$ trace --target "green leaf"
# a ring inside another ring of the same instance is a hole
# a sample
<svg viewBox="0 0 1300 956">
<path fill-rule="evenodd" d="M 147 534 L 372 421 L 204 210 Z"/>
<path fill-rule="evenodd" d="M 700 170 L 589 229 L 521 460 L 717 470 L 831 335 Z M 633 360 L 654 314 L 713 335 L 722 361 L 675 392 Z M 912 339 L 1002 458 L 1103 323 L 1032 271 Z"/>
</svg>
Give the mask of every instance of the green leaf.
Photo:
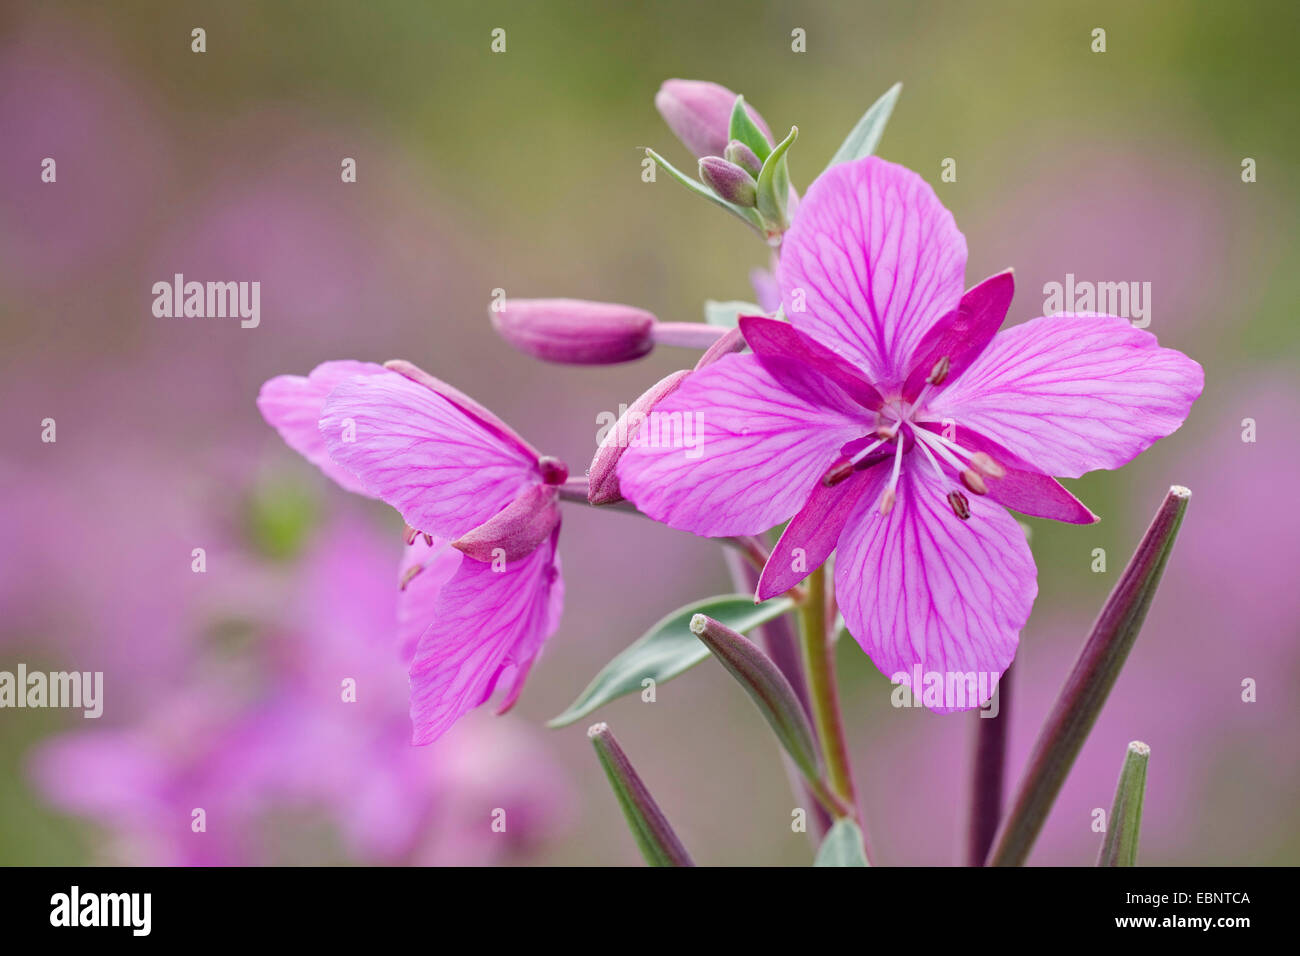
<svg viewBox="0 0 1300 956">
<path fill-rule="evenodd" d="M 786 160 L 787 152 L 798 136 L 798 127 L 792 127 L 787 137 L 778 144 L 766 159 L 758 178 L 757 203 L 758 212 L 769 229 L 783 232 L 786 226 L 785 214 L 788 201 L 790 184 Z"/>
<path fill-rule="evenodd" d="M 896 83 L 867 110 L 849 134 L 828 164 L 827 169 L 841 163 L 863 158 L 874 154 L 902 88 L 902 83 Z"/>
<path fill-rule="evenodd" d="M 841 818 L 835 822 L 825 837 L 818 851 L 813 866 L 818 867 L 865 867 L 869 865 L 865 855 L 861 830 L 855 822 L 846 818 Z"/>
<path fill-rule="evenodd" d="M 753 122 L 746 109 L 743 95 L 738 95 L 734 104 L 730 120 L 729 140 L 738 140 L 753 150 L 760 162 L 764 162 L 772 151 L 772 147 L 759 127 Z"/>
<path fill-rule="evenodd" d="M 618 697 L 642 690 L 642 680 L 649 678 L 659 683 L 669 680 L 709 657 L 710 653 L 690 629 L 691 619 L 697 614 L 705 614 L 742 633 L 776 618 L 793 609 L 794 601 L 783 596 L 755 605 L 752 596 L 736 594 L 718 596 L 691 603 L 668 614 L 606 665 L 572 704 L 562 713 L 547 723 L 550 728 L 567 726 Z"/>
<path fill-rule="evenodd" d="M 755 304 L 738 300 L 726 301 L 706 300 L 704 308 L 705 320 L 707 324 L 727 328 L 735 328 L 738 324 L 738 317 L 743 314 L 748 315 L 765 315 L 764 309 Z"/>
<path fill-rule="evenodd" d="M 694 193 L 721 207 L 739 218 L 760 233 L 764 234 L 763 226 L 755 210 L 742 208 L 723 199 L 702 183 L 683 173 L 652 149 L 646 148 L 645 153 L 678 182 Z"/>
</svg>

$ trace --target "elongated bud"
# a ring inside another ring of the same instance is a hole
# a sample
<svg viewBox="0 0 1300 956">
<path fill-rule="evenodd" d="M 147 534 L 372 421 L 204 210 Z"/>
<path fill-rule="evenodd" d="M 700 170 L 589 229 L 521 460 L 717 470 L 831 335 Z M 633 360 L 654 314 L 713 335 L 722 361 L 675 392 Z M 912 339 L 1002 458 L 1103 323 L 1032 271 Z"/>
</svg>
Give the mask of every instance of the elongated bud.
<svg viewBox="0 0 1300 956">
<path fill-rule="evenodd" d="M 753 176 L 740 166 L 725 159 L 716 156 L 704 157 L 698 162 L 700 179 L 714 191 L 721 198 L 743 208 L 755 207 L 757 199 L 757 184 Z"/>
<path fill-rule="evenodd" d="M 500 512 L 452 543 L 454 547 L 474 560 L 487 563 L 502 559 L 509 563 L 526 557 L 550 534 L 560 519 L 557 490 L 552 486 L 539 484 L 528 487 Z"/>
<path fill-rule="evenodd" d="M 646 311 L 625 305 L 572 299 L 506 299 L 500 311 L 490 311 L 493 327 L 508 342 L 519 350 L 545 361 L 568 364 L 614 364 L 638 359 L 652 350 L 654 343 L 652 332 L 656 323 L 656 316 Z"/>
<path fill-rule="evenodd" d="M 589 727 L 588 735 L 624 814 L 627 823 L 647 863 L 652 866 L 694 866 L 693 861 L 621 747 L 606 724 L 602 722 Z"/>
<path fill-rule="evenodd" d="M 988 865 L 1022 866 L 1059 792 L 1120 673 L 1153 600 L 1190 500 L 1191 492 L 1183 486 L 1172 486 L 1103 608 L 1037 738 L 1014 801 L 1000 829 Z"/>
<path fill-rule="evenodd" d="M 737 140 L 732 140 L 727 146 L 723 154 L 726 160 L 739 166 L 756 178 L 761 170 L 762 164 L 758 157 L 749 146 Z"/>
<path fill-rule="evenodd" d="M 792 760 L 809 781 L 815 783 L 821 779 L 811 725 L 789 681 L 760 649 L 741 634 L 702 614 L 695 614 L 690 623 L 690 629 L 739 683 L 754 702 Z"/>
<path fill-rule="evenodd" d="M 655 98 L 656 107 L 672 131 L 696 157 L 719 156 L 724 152 L 730 137 L 730 117 L 736 98 L 735 93 L 716 83 L 694 80 L 670 79 L 663 83 Z M 756 110 L 746 103 L 746 111 L 753 122 L 771 140 L 770 129 Z"/>
<path fill-rule="evenodd" d="M 637 398 L 603 437 L 588 470 L 588 501 L 594 505 L 608 505 L 624 500 L 621 494 L 617 473 L 617 465 L 639 430 L 647 421 L 656 404 L 676 390 L 683 380 L 690 374 L 689 370 L 679 370 L 668 375 Z"/>
<path fill-rule="evenodd" d="M 1119 779 L 1103 843 L 1097 862 L 1097 866 L 1136 866 L 1137 854 L 1150 747 L 1140 740 L 1129 743 Z"/>
</svg>

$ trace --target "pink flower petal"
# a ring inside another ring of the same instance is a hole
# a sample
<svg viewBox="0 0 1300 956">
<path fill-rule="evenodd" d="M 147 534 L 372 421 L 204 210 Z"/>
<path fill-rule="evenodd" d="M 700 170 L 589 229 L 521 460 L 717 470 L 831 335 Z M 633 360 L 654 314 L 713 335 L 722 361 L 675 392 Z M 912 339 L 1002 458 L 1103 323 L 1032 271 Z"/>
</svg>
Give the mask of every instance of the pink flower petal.
<svg viewBox="0 0 1300 956">
<path fill-rule="evenodd" d="M 864 410 L 814 369 L 786 361 L 780 382 L 756 356 L 731 354 L 690 376 L 653 409 L 658 416 L 678 416 L 692 424 L 693 447 L 655 447 L 648 442 L 653 429 L 643 426 L 618 465 L 620 491 L 644 513 L 670 526 L 706 536 L 761 533 L 789 518 L 803 505 L 812 487 L 838 455 L 839 446 L 863 433 Z M 659 417 L 658 433 L 663 434 L 667 418 Z"/>
<path fill-rule="evenodd" d="M 918 396 L 938 361 L 946 356 L 949 361 L 947 381 L 955 380 L 991 342 L 1005 318 L 1014 294 L 1013 270 L 1006 270 L 979 283 L 964 294 L 957 309 L 945 316 L 926 333 L 912 359 L 912 368 L 903 387 L 903 398 L 911 403 Z"/>
<path fill-rule="evenodd" d="M 1074 478 L 1096 468 L 1118 468 L 1181 425 L 1203 386 L 1203 369 L 1194 361 L 1176 350 L 1159 347 L 1153 334 L 1136 328 L 1120 317 L 1079 314 L 1037 318 L 999 333 L 967 371 L 928 403 L 930 418 L 949 418 L 1002 445 L 1047 474 Z"/>
<path fill-rule="evenodd" d="M 422 636 L 410 668 L 413 741 L 416 745 L 431 743 L 447 731 L 462 715 L 485 702 L 500 684 L 509 702 L 518 695 L 528 668 L 557 624 L 562 594 L 556 554 L 557 527 L 548 541 L 519 562 L 507 562 L 501 571 L 492 564 L 464 559 L 456 573 L 442 589 L 433 622 Z"/>
<path fill-rule="evenodd" d="M 855 505 L 863 487 L 872 482 L 866 471 L 857 471 L 831 488 L 819 481 L 815 484 L 807 501 L 786 527 L 762 571 L 756 590 L 756 601 L 763 601 L 789 590 L 799 583 L 824 562 L 836 546 L 842 530 Z"/>
<path fill-rule="evenodd" d="M 873 157 L 834 166 L 813 183 L 783 242 L 778 276 L 786 315 L 794 325 L 862 367 L 878 388 L 888 391 L 902 385 L 917 345 L 934 324 L 958 306 L 962 296 L 967 246 L 950 213 L 917 173 Z"/>
<path fill-rule="evenodd" d="M 970 517 L 964 521 L 954 515 L 945 498 L 949 488 L 938 483 L 931 471 L 904 467 L 895 505 L 887 516 L 880 516 L 877 502 L 891 470 L 883 463 L 867 472 L 872 482 L 861 490 L 858 504 L 841 534 L 835 565 L 836 590 L 847 627 L 883 674 L 912 687 L 914 668 L 943 675 L 945 682 L 959 674 L 1002 674 L 1014 657 L 1019 633 L 1029 615 L 1037 591 L 1035 566 L 1021 526 L 1000 504 L 969 495 Z M 948 699 L 930 709 L 940 712 L 975 708 L 981 701 Z"/>
<path fill-rule="evenodd" d="M 344 381 L 359 375 L 389 374 L 381 365 L 349 360 L 322 362 L 306 376 L 282 375 L 271 379 L 262 385 L 257 401 L 258 408 L 266 421 L 277 430 L 286 443 L 346 490 L 367 495 L 363 481 L 331 460 L 318 424 L 326 398 L 333 389 Z"/>
<path fill-rule="evenodd" d="M 773 359 L 787 360 L 770 366 L 770 370 L 780 378 L 780 368 L 791 361 L 810 366 L 832 381 L 865 409 L 880 410 L 884 399 L 853 365 L 812 338 L 800 332 L 788 322 L 754 316 L 739 316 L 738 324 L 746 342 L 760 360 Z M 807 378 L 801 372 L 799 379 Z"/>
<path fill-rule="evenodd" d="M 351 379 L 337 387 L 326 401 L 319 428 L 334 461 L 359 475 L 368 492 L 396 508 L 410 527 L 445 538 L 457 538 L 492 517 L 541 476 L 535 459 L 447 397 L 400 374 Z"/>
<path fill-rule="evenodd" d="M 462 553 L 450 547 L 448 542 L 436 539 L 429 546 L 421 535 L 410 545 L 404 547 L 399 567 L 399 587 L 397 607 L 399 656 L 403 663 L 409 665 L 421 637 L 434 619 L 434 612 L 441 589 L 457 571 L 463 559 Z"/>
</svg>

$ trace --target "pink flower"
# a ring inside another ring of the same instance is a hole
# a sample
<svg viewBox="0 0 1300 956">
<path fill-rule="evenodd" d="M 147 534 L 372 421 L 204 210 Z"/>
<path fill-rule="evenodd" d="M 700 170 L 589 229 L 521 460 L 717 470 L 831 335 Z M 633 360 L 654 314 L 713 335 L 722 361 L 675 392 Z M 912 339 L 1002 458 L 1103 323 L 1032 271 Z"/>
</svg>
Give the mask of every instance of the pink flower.
<svg viewBox="0 0 1300 956">
<path fill-rule="evenodd" d="M 1053 478 L 1118 467 L 1179 427 L 1204 384 L 1201 366 L 1118 317 L 1095 315 L 1041 317 L 998 333 L 1014 292 L 1011 272 L 999 273 L 962 294 L 967 246 L 951 215 L 919 176 L 894 164 L 871 158 L 835 166 L 814 183 L 783 245 L 777 278 L 788 322 L 743 316 L 740 327 L 753 354 L 730 355 L 691 376 L 657 408 L 665 414 L 695 412 L 702 423 L 702 457 L 650 447 L 630 448 L 618 467 L 621 491 L 645 513 L 674 527 L 709 536 L 757 534 L 790 520 L 759 581 L 758 600 L 786 591 L 836 551 L 835 589 L 848 627 L 883 673 L 909 683 L 911 674 L 1000 674 L 1008 667 L 1037 592 L 1036 569 L 1019 523 L 1008 511 L 1084 524 L 1097 518 Z M 946 702 L 934 710 L 970 709 L 980 701 Z"/>
<path fill-rule="evenodd" d="M 543 642 L 557 629 L 564 595 L 556 549 L 560 524 L 557 486 L 567 478 L 567 468 L 557 460 L 540 455 L 501 420 L 461 392 L 403 361 L 381 365 L 345 361 L 323 363 L 308 376 L 280 376 L 265 383 L 258 398 L 259 409 L 289 444 L 347 489 L 383 500 L 402 513 L 413 549 L 402 562 L 399 630 L 404 654 L 409 656 L 414 743 L 431 743 L 468 711 L 486 702 L 499 687 L 505 694 L 500 713 L 512 707 Z"/>
</svg>

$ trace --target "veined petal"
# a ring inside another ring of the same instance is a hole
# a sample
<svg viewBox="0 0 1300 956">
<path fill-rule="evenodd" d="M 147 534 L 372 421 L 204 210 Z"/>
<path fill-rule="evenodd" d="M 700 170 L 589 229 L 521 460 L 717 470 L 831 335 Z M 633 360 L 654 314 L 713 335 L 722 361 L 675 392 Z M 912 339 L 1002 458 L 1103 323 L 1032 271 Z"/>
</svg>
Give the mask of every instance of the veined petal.
<svg viewBox="0 0 1300 956">
<path fill-rule="evenodd" d="M 778 275 L 785 312 L 795 326 L 864 368 L 869 379 L 886 392 L 902 385 L 919 342 L 935 323 L 957 307 L 962 297 L 967 245 L 952 216 L 921 177 L 906 168 L 872 157 L 833 166 L 813 183 L 783 241 Z"/>
<path fill-rule="evenodd" d="M 558 605 L 562 597 L 555 547 L 559 529 L 555 529 L 549 541 L 518 562 L 507 562 L 501 571 L 492 564 L 463 559 L 455 575 L 441 590 L 432 622 L 422 636 L 410 667 L 412 718 L 415 744 L 428 744 L 444 734 L 462 715 L 485 702 L 500 684 L 510 701 L 517 696 L 528 668 L 558 623 Z"/>
<path fill-rule="evenodd" d="M 882 463 L 866 473 L 870 478 L 840 537 L 835 566 L 836 591 L 848 629 L 884 675 L 912 687 L 918 666 L 924 682 L 931 673 L 940 675 L 945 687 L 969 686 L 961 675 L 985 676 L 986 687 L 1009 666 L 1037 592 L 1036 569 L 1021 526 L 1002 506 L 978 496 L 969 496 L 970 519 L 960 520 L 944 498 L 950 489 L 938 483 L 932 473 L 912 466 L 903 470 L 894 507 L 883 517 L 876 504 L 890 472 Z M 932 710 L 943 712 L 978 707 L 982 701 L 946 695 Z"/>
<path fill-rule="evenodd" d="M 832 381 L 866 409 L 879 410 L 883 404 L 883 398 L 852 364 L 811 337 L 799 331 L 789 323 L 764 317 L 741 315 L 738 320 L 739 327 L 748 345 L 762 361 L 774 359 L 783 360 L 767 366 L 779 378 L 783 378 L 781 370 L 791 361 L 812 367 Z M 789 384 L 796 386 L 808 377 L 801 373 L 797 380 Z"/>
<path fill-rule="evenodd" d="M 286 443 L 346 490 L 365 495 L 370 495 L 361 479 L 331 460 L 318 424 L 325 401 L 332 390 L 344 381 L 357 376 L 390 374 L 381 365 L 350 360 L 328 361 L 317 366 L 307 376 L 281 375 L 264 382 L 256 403 L 264 419 L 277 430 Z"/>
<path fill-rule="evenodd" d="M 789 590 L 824 562 L 835 548 L 843 528 L 855 506 L 864 486 L 872 483 L 867 471 L 855 471 L 836 485 L 828 487 L 821 481 L 816 482 L 805 504 L 791 520 L 772 551 L 759 579 L 755 596 L 757 601 L 763 601 Z"/>
<path fill-rule="evenodd" d="M 1180 426 L 1203 388 L 1203 369 L 1180 351 L 1159 347 L 1155 336 L 1118 317 L 1089 314 L 1041 317 L 1000 332 L 966 372 L 928 403 L 929 416 L 952 419 L 999 443 L 1048 474 L 1074 478 L 1092 469 L 1119 467 Z"/>
<path fill-rule="evenodd" d="M 986 477 L 984 481 L 988 490 L 988 498 L 1020 513 L 1075 524 L 1094 524 L 1099 518 L 1057 481 L 995 442 L 973 430 L 956 425 L 948 433 L 940 423 L 920 423 L 919 427 L 941 435 L 948 434 L 952 441 L 971 452 L 985 452 L 1006 472 L 1001 478 Z M 953 474 L 954 488 L 959 482 L 956 470 L 943 461 L 944 472 Z"/>
<path fill-rule="evenodd" d="M 441 590 L 458 569 L 464 556 L 443 540 L 435 539 L 430 545 L 420 536 L 410 545 L 404 547 L 399 567 L 397 614 L 400 659 L 409 666 L 421 637 L 434 619 L 434 613 Z"/>
<path fill-rule="evenodd" d="M 863 433 L 863 409 L 826 378 L 802 363 L 784 362 L 779 381 L 767 366 L 754 355 L 728 354 L 714 364 L 693 373 L 654 408 L 654 418 L 640 429 L 618 465 L 621 493 L 647 515 L 670 526 L 707 536 L 761 533 L 789 518 L 801 507 L 813 485 L 837 457 L 840 446 Z M 688 442 L 665 441 L 665 433 L 672 434 L 675 421 L 677 435 L 693 438 Z"/>
<path fill-rule="evenodd" d="M 446 538 L 457 538 L 491 518 L 540 477 L 536 459 L 450 399 L 400 374 L 354 378 L 338 386 L 326 401 L 319 427 L 333 460 L 358 475 L 368 492 L 396 508 L 410 527 Z"/>
<path fill-rule="evenodd" d="M 949 362 L 947 373 L 948 381 L 955 380 L 991 342 L 1005 318 L 1014 294 L 1014 279 L 1012 270 L 1007 270 L 988 278 L 970 289 L 962 297 L 957 309 L 945 316 L 925 334 L 912 359 L 912 367 L 903 388 L 903 399 L 913 402 L 922 390 L 936 363 L 946 357 Z"/>
</svg>

